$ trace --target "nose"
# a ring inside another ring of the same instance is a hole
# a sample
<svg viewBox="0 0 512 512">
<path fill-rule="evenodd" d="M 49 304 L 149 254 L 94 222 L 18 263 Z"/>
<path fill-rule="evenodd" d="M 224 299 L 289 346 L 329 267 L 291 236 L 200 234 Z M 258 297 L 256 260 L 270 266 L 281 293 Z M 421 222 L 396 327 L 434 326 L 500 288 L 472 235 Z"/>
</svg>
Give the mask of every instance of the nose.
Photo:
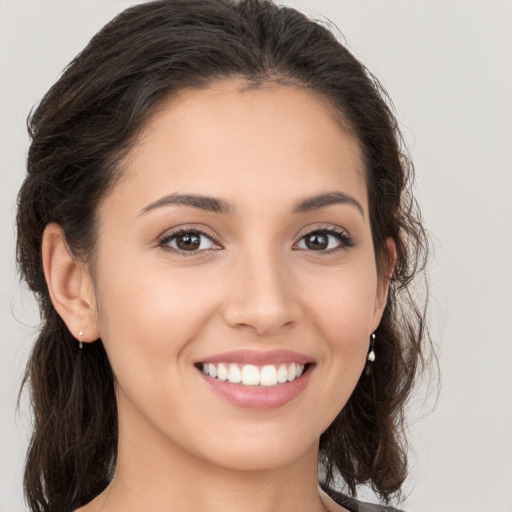
<svg viewBox="0 0 512 512">
<path fill-rule="evenodd" d="M 224 308 L 224 317 L 227 324 L 234 328 L 249 330 L 260 336 L 267 336 L 277 333 L 294 325 L 299 319 L 301 315 L 301 309 L 294 291 L 293 280 L 289 278 L 286 262 L 270 251 L 259 251 L 249 256 L 239 258 L 230 275 L 229 298 Z"/>
</svg>

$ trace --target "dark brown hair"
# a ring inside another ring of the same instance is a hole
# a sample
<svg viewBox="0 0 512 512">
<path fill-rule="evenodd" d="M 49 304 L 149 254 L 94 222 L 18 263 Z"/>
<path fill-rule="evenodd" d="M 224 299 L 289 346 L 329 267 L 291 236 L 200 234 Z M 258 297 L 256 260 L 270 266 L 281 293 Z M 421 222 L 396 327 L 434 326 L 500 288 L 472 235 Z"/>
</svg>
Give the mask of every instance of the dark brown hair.
<svg viewBox="0 0 512 512">
<path fill-rule="evenodd" d="M 109 484 L 117 455 L 117 413 L 112 372 L 101 340 L 80 348 L 51 303 L 42 268 L 41 243 L 44 227 L 52 221 L 61 225 L 72 253 L 87 262 L 92 262 L 97 232 L 97 205 L 122 172 L 119 163 L 160 101 L 185 88 L 204 88 L 223 78 L 242 78 L 252 86 L 277 81 L 310 90 L 326 99 L 343 124 L 358 140 L 365 160 L 372 233 L 379 269 L 385 268 L 387 236 L 396 241 L 397 259 L 385 312 L 377 332 L 376 347 L 378 358 L 369 374 L 364 372 L 344 409 L 320 438 L 320 455 L 328 484 L 339 474 L 354 495 L 359 484 L 370 484 L 386 501 L 400 490 L 407 473 L 403 407 L 424 361 L 426 334 L 424 309 L 417 306 L 410 293 L 412 279 L 423 271 L 427 245 L 416 204 L 411 194 L 412 166 L 405 152 L 398 126 L 382 87 L 325 26 L 288 7 L 279 7 L 266 0 L 161 0 L 130 7 L 103 28 L 67 68 L 27 120 L 32 143 L 28 155 L 28 174 L 18 196 L 17 256 L 22 275 L 39 300 L 42 323 L 23 381 L 30 385 L 34 417 L 34 427 L 26 461 L 25 492 L 31 511 L 64 512 L 88 502 Z"/>
</svg>

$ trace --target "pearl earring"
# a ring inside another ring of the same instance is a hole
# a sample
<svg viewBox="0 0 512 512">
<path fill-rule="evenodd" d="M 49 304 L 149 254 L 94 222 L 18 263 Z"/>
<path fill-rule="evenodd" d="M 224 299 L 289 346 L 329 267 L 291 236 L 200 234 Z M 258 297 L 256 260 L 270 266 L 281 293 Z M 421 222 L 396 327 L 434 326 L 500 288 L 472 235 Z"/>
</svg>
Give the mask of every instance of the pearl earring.
<svg viewBox="0 0 512 512">
<path fill-rule="evenodd" d="M 81 349 L 83 348 L 83 344 L 81 339 L 79 339 L 79 348 Z M 80 338 L 83 336 L 83 330 L 80 330 L 78 334 Z"/>
<path fill-rule="evenodd" d="M 375 336 L 374 332 L 371 336 L 370 343 L 370 350 L 367 357 L 367 360 L 372 363 L 374 362 L 376 357 L 375 355 L 374 348 Z"/>
</svg>

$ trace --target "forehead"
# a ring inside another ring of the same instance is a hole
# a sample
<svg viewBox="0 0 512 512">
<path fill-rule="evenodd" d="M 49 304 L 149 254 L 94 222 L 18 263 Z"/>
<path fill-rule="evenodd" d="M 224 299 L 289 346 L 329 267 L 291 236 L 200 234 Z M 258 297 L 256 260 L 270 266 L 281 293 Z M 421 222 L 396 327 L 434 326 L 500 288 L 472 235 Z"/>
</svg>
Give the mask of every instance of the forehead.
<svg viewBox="0 0 512 512">
<path fill-rule="evenodd" d="M 278 201 L 283 204 L 289 194 L 290 199 L 337 188 L 356 196 L 361 203 L 367 204 L 363 161 L 358 143 L 341 125 L 335 112 L 326 99 L 313 92 L 293 86 L 265 84 L 257 88 L 249 88 L 237 81 L 224 81 L 203 89 L 186 89 L 162 102 L 144 127 L 124 163 L 125 177 L 120 183 L 123 195 L 132 204 L 142 206 L 159 195 L 176 192 L 198 193 L 236 198 L 241 201 L 259 196 L 262 202 Z"/>
</svg>

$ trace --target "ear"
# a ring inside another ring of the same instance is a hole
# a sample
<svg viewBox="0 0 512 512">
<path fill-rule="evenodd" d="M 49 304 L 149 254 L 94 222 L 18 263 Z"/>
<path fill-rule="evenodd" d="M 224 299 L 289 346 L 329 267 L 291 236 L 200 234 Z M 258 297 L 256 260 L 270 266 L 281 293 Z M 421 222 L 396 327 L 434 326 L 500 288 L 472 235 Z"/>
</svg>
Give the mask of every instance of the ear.
<svg viewBox="0 0 512 512">
<path fill-rule="evenodd" d="M 393 275 L 397 257 L 396 244 L 393 238 L 389 237 L 386 239 L 387 253 L 386 265 L 385 267 L 378 277 L 378 281 L 375 304 L 374 314 L 372 324 L 372 333 L 376 330 L 381 320 L 387 301 L 389 286 L 391 279 Z"/>
<path fill-rule="evenodd" d="M 43 269 L 51 300 L 56 310 L 74 337 L 83 342 L 92 342 L 100 337 L 96 315 L 96 304 L 94 288 L 90 274 L 86 267 L 73 256 L 66 242 L 64 231 L 60 225 L 51 223 L 46 226 L 42 240 L 42 253 Z M 83 335 L 78 334 L 82 331 Z"/>
</svg>

